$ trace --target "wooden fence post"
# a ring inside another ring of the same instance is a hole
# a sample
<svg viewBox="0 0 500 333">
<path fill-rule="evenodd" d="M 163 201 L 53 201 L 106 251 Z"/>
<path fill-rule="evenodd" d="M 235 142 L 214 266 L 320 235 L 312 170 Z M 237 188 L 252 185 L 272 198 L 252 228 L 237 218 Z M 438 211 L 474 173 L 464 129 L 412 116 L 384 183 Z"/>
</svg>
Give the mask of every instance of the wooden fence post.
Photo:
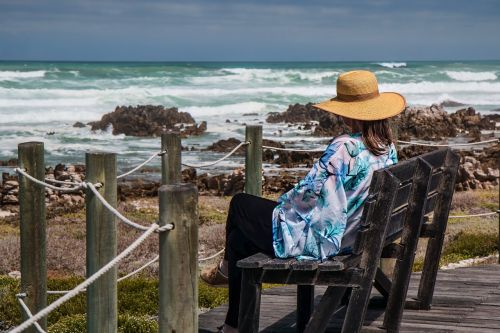
<svg viewBox="0 0 500 333">
<path fill-rule="evenodd" d="M 162 185 L 180 183 L 181 181 L 181 141 L 179 133 L 169 132 L 161 135 L 161 148 L 162 152 L 168 152 L 162 155 L 161 159 L 162 163 Z"/>
<path fill-rule="evenodd" d="M 497 214 L 498 216 L 498 228 L 499 226 L 498 241 L 497 246 L 499 254 L 498 262 L 500 265 L 500 177 L 498 178 L 497 178 L 499 189 L 499 205 Z M 497 162 L 497 165 L 500 171 L 500 156 Z"/>
<path fill-rule="evenodd" d="M 109 210 L 105 208 L 91 190 L 87 188 L 86 195 L 86 273 L 88 278 L 115 257 L 117 253 L 116 227 L 116 218 Z M 87 332 L 92 333 L 108 332 L 112 333 L 117 332 L 117 270 L 116 265 L 87 288 Z M 112 153 L 92 152 L 86 154 L 86 181 L 93 183 L 100 183 L 104 185 L 97 189 L 107 201 L 115 208 L 117 203 L 116 154 Z"/>
<path fill-rule="evenodd" d="M 20 175 L 19 183 L 20 225 L 21 259 L 21 293 L 26 293 L 25 301 L 32 313 L 36 313 L 46 307 L 47 303 L 46 260 L 46 227 L 45 204 L 45 188 L 36 184 L 24 177 Z M 18 145 L 18 154 L 19 166 L 36 179 L 44 181 L 45 176 L 44 153 L 44 144 L 41 142 L 26 142 Z M 47 319 L 45 317 L 38 322 L 44 330 L 47 326 Z M 36 327 L 32 326 L 25 331 L 28 332 L 37 332 Z M 23 310 L 23 320 L 29 319 Z"/>
<path fill-rule="evenodd" d="M 246 147 L 245 170 L 245 193 L 258 196 L 262 196 L 262 126 L 258 125 L 246 125 L 246 141 L 251 142 Z"/>
<path fill-rule="evenodd" d="M 174 224 L 174 229 L 160 233 L 159 238 L 159 298 L 159 333 L 179 332 L 192 333 L 198 332 L 198 263 L 197 259 L 198 249 L 198 228 L 197 187 L 192 184 L 173 184 L 160 186 L 159 197 L 160 226 L 170 223 Z"/>
</svg>

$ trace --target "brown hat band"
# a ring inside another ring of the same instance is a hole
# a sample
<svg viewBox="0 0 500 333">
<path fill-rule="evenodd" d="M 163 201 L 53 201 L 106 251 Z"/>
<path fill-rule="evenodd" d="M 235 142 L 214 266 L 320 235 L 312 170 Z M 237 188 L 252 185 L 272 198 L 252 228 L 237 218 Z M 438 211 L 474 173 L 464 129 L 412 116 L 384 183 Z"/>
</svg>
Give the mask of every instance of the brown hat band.
<svg viewBox="0 0 500 333">
<path fill-rule="evenodd" d="M 376 97 L 380 95 L 378 90 L 375 91 L 370 93 L 357 95 L 345 95 L 347 94 L 338 93 L 335 99 L 338 100 L 349 102 L 358 101 L 362 101 L 371 99 Z"/>
</svg>

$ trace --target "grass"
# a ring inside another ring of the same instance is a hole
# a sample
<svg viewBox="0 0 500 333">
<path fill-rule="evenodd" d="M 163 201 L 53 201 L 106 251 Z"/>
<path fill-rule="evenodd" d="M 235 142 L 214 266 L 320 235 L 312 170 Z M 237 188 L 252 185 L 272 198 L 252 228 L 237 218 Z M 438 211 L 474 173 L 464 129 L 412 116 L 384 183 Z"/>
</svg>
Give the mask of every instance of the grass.
<svg viewBox="0 0 500 333">
<path fill-rule="evenodd" d="M 119 314 L 138 317 L 145 316 L 156 316 L 158 312 L 158 279 L 140 277 L 128 279 L 118 283 L 118 310 Z M 0 327 L 0 329 L 5 329 L 20 323 L 21 314 L 20 309 L 15 296 L 20 290 L 20 281 L 6 276 L 0 276 L 0 323 L 4 323 L 5 327 Z M 51 313 L 48 318 L 48 322 L 49 326 L 59 322 L 64 319 L 72 316 L 85 314 L 86 302 L 86 295 L 83 293 L 75 297 Z M 228 292 L 227 288 L 215 288 L 207 285 L 200 281 L 199 284 L 199 306 L 202 308 L 213 308 L 225 303 L 228 298 Z M 48 290 L 70 290 L 83 280 L 83 278 L 72 276 L 74 277 L 54 278 L 48 279 Z M 56 300 L 61 295 L 48 295 L 48 302 L 50 303 Z"/>
<path fill-rule="evenodd" d="M 498 250 L 498 233 L 472 233 L 463 231 L 459 231 L 453 238 L 443 249 L 440 261 L 440 266 L 444 266 L 453 263 L 466 259 L 488 256 Z M 413 267 L 413 271 L 421 271 L 423 268 L 423 258 L 421 257 L 416 259 Z"/>
</svg>

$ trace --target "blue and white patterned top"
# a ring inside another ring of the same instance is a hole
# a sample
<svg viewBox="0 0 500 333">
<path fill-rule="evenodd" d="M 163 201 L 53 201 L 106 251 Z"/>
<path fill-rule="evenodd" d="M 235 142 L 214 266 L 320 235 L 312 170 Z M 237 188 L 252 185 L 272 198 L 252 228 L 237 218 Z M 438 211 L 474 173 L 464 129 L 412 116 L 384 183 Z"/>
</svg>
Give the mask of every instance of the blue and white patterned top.
<svg viewBox="0 0 500 333">
<path fill-rule="evenodd" d="M 377 157 L 367 149 L 362 140 L 360 133 L 337 136 L 333 139 L 319 160 L 313 166 L 307 175 L 291 190 L 280 197 L 277 205 L 273 212 L 273 243 L 275 254 L 278 258 L 296 257 L 300 259 L 324 259 L 336 255 L 340 252 L 348 253 L 353 245 L 361 217 L 363 204 L 367 197 L 373 171 L 397 163 L 397 154 L 394 145 L 390 146 L 387 153 Z"/>
</svg>

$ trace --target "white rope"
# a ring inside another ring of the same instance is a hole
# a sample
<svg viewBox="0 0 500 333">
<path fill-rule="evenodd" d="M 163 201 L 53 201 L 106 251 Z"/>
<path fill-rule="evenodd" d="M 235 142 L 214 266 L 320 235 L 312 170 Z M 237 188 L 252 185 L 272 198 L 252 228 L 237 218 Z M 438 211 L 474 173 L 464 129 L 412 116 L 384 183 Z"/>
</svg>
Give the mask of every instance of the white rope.
<svg viewBox="0 0 500 333">
<path fill-rule="evenodd" d="M 436 147 L 448 147 L 461 146 L 465 146 L 478 145 L 491 143 L 495 142 L 498 143 L 500 139 L 491 139 L 493 140 L 489 140 L 477 142 L 464 143 L 448 144 L 438 144 L 426 143 L 414 142 L 399 140 L 396 141 L 399 143 L 413 145 L 427 146 Z"/>
<path fill-rule="evenodd" d="M 82 182 L 63 181 L 58 180 L 49 178 L 45 178 L 45 182 L 53 183 L 57 184 L 68 185 L 77 185 L 77 186 L 82 184 Z"/>
<path fill-rule="evenodd" d="M 66 188 L 58 187 L 37 179 L 33 177 L 20 168 L 16 168 L 13 170 L 17 173 L 22 175 L 33 182 L 37 184 L 46 188 L 49 188 L 57 191 L 66 192 L 72 192 L 76 191 L 85 187 L 84 183 L 81 183 L 77 186 L 70 188 Z"/>
<path fill-rule="evenodd" d="M 157 255 L 157 256 L 139 268 L 128 274 L 116 280 L 118 281 L 116 282 L 120 282 L 138 273 L 152 264 L 159 260 L 159 255 Z M 65 294 L 69 292 L 70 292 L 70 290 L 66 290 L 64 291 L 47 291 L 47 294 Z M 87 290 L 86 289 L 82 291 L 82 292 Z"/>
<path fill-rule="evenodd" d="M 224 252 L 225 250 L 225 248 L 223 248 L 223 249 L 212 255 L 208 257 L 198 259 L 199 262 L 201 262 L 209 260 L 214 258 L 218 256 Z"/>
<path fill-rule="evenodd" d="M 156 224 L 152 224 L 145 232 L 128 247 L 107 264 L 100 269 L 65 295 L 59 298 L 48 306 L 12 330 L 8 333 L 20 333 L 42 318 L 46 316 L 60 306 L 86 289 L 90 285 L 113 267 L 133 251 L 153 233 L 160 227 Z"/>
<path fill-rule="evenodd" d="M 122 178 L 131 174 L 143 167 L 143 166 L 147 164 L 156 157 L 162 155 L 160 154 L 166 153 L 163 151 L 159 153 L 155 153 L 152 155 L 147 159 L 145 161 L 138 165 L 134 168 L 116 177 L 118 179 Z"/>
<path fill-rule="evenodd" d="M 128 274 L 116 280 L 119 282 L 128 278 L 138 273 L 147 267 L 159 260 L 159 255 L 157 255 L 157 256 L 139 268 Z"/>
<path fill-rule="evenodd" d="M 324 150 L 322 149 L 313 149 L 309 150 L 305 149 L 287 148 L 283 148 L 268 146 L 263 145 L 262 147 L 266 149 L 277 150 L 281 151 L 285 151 L 304 152 L 324 152 Z"/>
<path fill-rule="evenodd" d="M 476 214 L 466 215 L 450 215 L 449 218 L 464 218 L 477 217 L 490 216 L 495 215 L 500 213 L 500 211 L 495 211 L 497 212 L 492 212 Z"/>
<path fill-rule="evenodd" d="M 202 168 L 211 166 L 221 162 L 229 157 L 235 153 L 241 146 L 250 144 L 250 142 L 242 142 L 239 144 L 232 150 L 226 155 L 216 161 L 199 164 L 192 164 L 182 163 L 183 166 L 194 168 Z"/>
<path fill-rule="evenodd" d="M 26 314 L 27 314 L 29 318 L 32 318 L 33 316 L 29 308 L 25 303 L 22 298 L 27 296 L 24 293 L 22 294 L 17 294 L 16 296 L 21 306 L 24 310 Z M 38 331 L 38 332 L 42 333 L 46 333 L 46 331 L 40 326 L 38 322 L 34 322 L 34 325 Z"/>
<path fill-rule="evenodd" d="M 94 185 L 90 183 L 86 183 L 86 185 L 94 194 L 108 210 L 120 220 L 126 224 L 137 229 L 145 231 L 150 229 L 149 228 L 132 221 L 124 216 L 108 203 L 105 198 L 101 195 Z M 174 229 L 172 224 L 166 224 L 166 225 L 158 228 L 158 231 L 162 231 Z"/>
</svg>

